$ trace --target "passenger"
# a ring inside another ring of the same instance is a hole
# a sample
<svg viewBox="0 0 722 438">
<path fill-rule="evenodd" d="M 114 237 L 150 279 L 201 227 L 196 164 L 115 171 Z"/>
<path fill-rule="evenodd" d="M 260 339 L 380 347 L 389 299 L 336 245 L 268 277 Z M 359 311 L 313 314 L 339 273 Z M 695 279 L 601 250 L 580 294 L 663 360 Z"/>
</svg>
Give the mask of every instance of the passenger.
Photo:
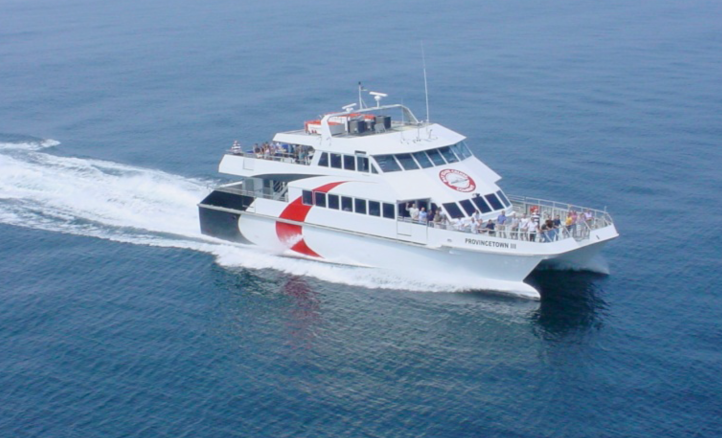
<svg viewBox="0 0 722 438">
<path fill-rule="evenodd" d="M 484 227 L 485 230 L 484 231 L 488 233 L 490 236 L 494 236 L 495 234 L 495 223 L 490 219 L 489 219 Z"/>
<path fill-rule="evenodd" d="M 519 239 L 518 233 L 519 223 L 520 222 L 516 212 L 512 211 L 509 216 L 508 223 L 507 228 L 509 231 L 509 237 L 513 239 Z"/>
<path fill-rule="evenodd" d="M 425 209 L 426 208 L 422 206 L 419 211 L 418 215 L 418 219 L 422 224 L 426 224 L 428 219 L 428 214 Z"/>
<path fill-rule="evenodd" d="M 527 223 L 526 228 L 527 235 L 530 242 L 534 242 L 536 241 L 536 237 L 539 229 L 539 225 L 533 220 L 529 220 Z"/>
<path fill-rule="evenodd" d="M 435 222 L 435 220 L 437 213 L 436 211 L 433 207 L 428 213 L 427 221 L 433 225 Z"/>
<path fill-rule="evenodd" d="M 259 147 L 258 143 L 255 143 L 254 146 L 253 151 L 257 158 L 262 158 L 262 151 L 261 147 Z"/>
<path fill-rule="evenodd" d="M 410 202 L 409 206 L 411 207 L 407 207 L 408 212 L 409 210 L 410 217 L 412 221 L 418 221 L 419 219 L 419 209 L 415 203 L 411 204 Z"/>
<path fill-rule="evenodd" d="M 526 214 L 523 214 L 519 226 L 519 232 L 520 240 L 527 240 L 528 236 L 528 231 L 530 219 L 529 218 L 528 219 Z"/>
<path fill-rule="evenodd" d="M 497 219 L 496 223 L 499 237 L 506 237 L 505 229 L 506 229 L 507 216 L 506 216 L 504 211 L 502 210 L 497 218 Z"/>
<path fill-rule="evenodd" d="M 443 212 L 442 211 L 438 211 L 434 216 L 433 220 L 435 229 L 436 228 L 442 228 L 446 225 L 445 220 L 445 216 Z"/>
</svg>

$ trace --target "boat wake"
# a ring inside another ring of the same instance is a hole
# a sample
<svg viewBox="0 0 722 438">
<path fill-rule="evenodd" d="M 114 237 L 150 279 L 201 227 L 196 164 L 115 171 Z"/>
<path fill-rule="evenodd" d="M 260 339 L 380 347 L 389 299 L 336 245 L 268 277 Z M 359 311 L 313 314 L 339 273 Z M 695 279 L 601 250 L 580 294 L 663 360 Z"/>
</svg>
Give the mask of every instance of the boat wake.
<svg viewBox="0 0 722 438">
<path fill-rule="evenodd" d="M 100 160 L 58 156 L 52 153 L 61 144 L 57 141 L 37 139 L 0 142 L 0 223 L 48 231 L 65 233 L 133 244 L 188 249 L 213 255 L 220 266 L 253 269 L 273 269 L 292 275 L 313 277 L 325 281 L 363 287 L 432 292 L 456 292 L 499 288 L 484 283 L 478 279 L 409 278 L 387 271 L 320 263 L 308 260 L 285 257 L 265 252 L 260 247 L 244 247 L 201 235 L 199 231 L 197 205 L 219 182 L 184 177 L 160 171 Z"/>
</svg>

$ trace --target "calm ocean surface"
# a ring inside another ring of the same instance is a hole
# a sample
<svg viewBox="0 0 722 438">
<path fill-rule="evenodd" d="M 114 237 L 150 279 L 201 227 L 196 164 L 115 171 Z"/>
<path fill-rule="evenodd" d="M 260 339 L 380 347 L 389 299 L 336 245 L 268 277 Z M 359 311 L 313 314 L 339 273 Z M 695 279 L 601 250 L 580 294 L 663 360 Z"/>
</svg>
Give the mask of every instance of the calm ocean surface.
<svg viewBox="0 0 722 438">
<path fill-rule="evenodd" d="M 0 437 L 722 437 L 722 73 L 722 4 L 716 1 L 513 1 L 309 2 L 170 1 L 4 0 L 0 3 Z M 425 115 L 420 41 L 426 52 L 432 119 L 466 135 L 473 152 L 504 177 L 500 184 L 508 192 L 609 209 L 622 236 L 604 250 L 610 275 L 576 272 L 539 272 L 528 281 L 543 290 L 541 303 L 457 290 L 352 268 L 322 265 L 209 242 L 199 237 L 195 204 L 223 177 L 215 172 L 223 151 L 237 138 L 244 144 L 268 140 L 275 132 L 300 128 L 303 121 L 355 101 L 358 80 Z"/>
</svg>

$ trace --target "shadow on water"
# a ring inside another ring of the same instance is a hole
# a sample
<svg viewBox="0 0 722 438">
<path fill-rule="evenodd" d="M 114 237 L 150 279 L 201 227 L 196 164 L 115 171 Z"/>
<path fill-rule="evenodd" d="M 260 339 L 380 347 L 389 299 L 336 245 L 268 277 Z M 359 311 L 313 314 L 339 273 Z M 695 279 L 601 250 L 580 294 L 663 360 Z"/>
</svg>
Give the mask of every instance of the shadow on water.
<svg viewBox="0 0 722 438">
<path fill-rule="evenodd" d="M 600 329 L 604 323 L 608 306 L 602 297 L 602 285 L 606 279 L 606 275 L 588 272 L 560 271 L 547 270 L 533 272 L 527 280 L 533 286 L 541 291 L 541 299 L 539 308 L 532 315 L 532 319 L 535 323 L 534 330 L 537 335 L 550 340 L 557 340 L 571 336 L 584 335 Z"/>
</svg>

